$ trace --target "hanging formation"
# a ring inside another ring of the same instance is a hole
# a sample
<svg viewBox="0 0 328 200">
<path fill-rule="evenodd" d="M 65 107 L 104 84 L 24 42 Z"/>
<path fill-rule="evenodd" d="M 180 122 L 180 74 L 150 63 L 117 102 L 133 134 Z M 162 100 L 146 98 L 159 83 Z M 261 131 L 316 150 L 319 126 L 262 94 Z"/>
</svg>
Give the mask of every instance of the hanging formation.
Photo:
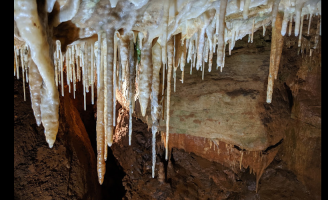
<svg viewBox="0 0 328 200">
<path fill-rule="evenodd" d="M 49 56 L 41 52 L 44 48 L 50 48 L 40 29 L 35 28 L 32 19 L 41 27 L 36 10 L 36 1 L 31 3 L 20 0 L 15 0 L 15 12 L 22 14 L 14 16 L 20 33 L 26 44 L 20 47 L 14 46 L 14 74 L 19 80 L 21 68 L 25 101 L 25 83 L 29 83 L 33 110 L 38 125 L 44 124 L 47 141 L 52 148 L 58 129 L 58 120 L 59 90 L 64 97 L 64 86 L 68 85 L 68 91 L 76 98 L 77 85 L 80 81 L 83 87 L 84 109 L 87 110 L 87 93 L 91 93 L 91 104 L 95 103 L 95 93 L 97 97 L 97 169 L 100 183 L 102 185 L 106 171 L 105 164 L 107 159 L 108 149 L 113 143 L 113 136 L 116 124 L 116 92 L 122 94 L 129 110 L 129 145 L 132 145 L 132 118 L 135 107 L 135 102 L 138 98 L 142 116 L 146 116 L 149 103 L 152 122 L 152 164 L 152 177 L 155 178 L 156 152 L 156 134 L 159 128 L 159 119 L 166 120 L 165 159 L 169 160 L 169 140 L 171 93 L 177 91 L 177 72 L 180 65 L 181 80 L 184 84 L 186 64 L 190 64 L 190 75 L 194 69 L 202 71 L 202 80 L 204 80 L 205 66 L 210 73 L 215 65 L 213 58 L 216 53 L 216 69 L 222 71 L 225 65 L 225 55 L 227 47 L 230 56 L 237 40 L 248 34 L 249 42 L 253 42 L 255 31 L 263 26 L 263 37 L 268 24 L 272 21 L 272 39 L 268 83 L 267 94 L 267 103 L 271 103 L 274 81 L 277 77 L 283 42 L 283 37 L 286 33 L 288 28 L 288 36 L 292 35 L 292 22 L 295 22 L 294 34 L 299 37 L 298 47 L 303 51 L 305 47 L 311 56 L 317 47 L 321 30 L 321 18 L 316 28 L 314 47 L 302 43 L 302 34 L 304 15 L 308 16 L 308 33 L 309 35 L 312 17 L 318 14 L 318 1 L 313 1 L 307 4 L 305 0 L 290 1 L 276 0 L 262 12 L 267 12 L 266 18 L 262 13 L 254 16 L 254 7 L 258 1 L 246 0 L 236 8 L 235 12 L 240 13 L 240 17 L 228 19 L 226 15 L 231 14 L 232 9 L 227 0 L 222 0 L 206 4 L 208 8 L 194 18 L 183 18 L 184 11 L 180 8 L 181 16 L 176 5 L 170 1 L 164 1 L 160 33 L 156 35 L 149 30 L 139 31 L 126 30 L 122 31 L 112 27 L 107 30 L 98 29 L 97 36 L 78 40 L 63 48 L 59 39 L 54 44 L 53 63 Z M 35 34 L 41 38 L 41 42 L 36 42 Z M 283 9 L 284 14 L 278 13 L 279 9 Z M 115 8 L 118 1 L 112 1 Z M 29 35 L 30 28 L 35 35 Z M 169 10 L 173 6 L 174 14 Z M 160 74 L 162 68 L 162 83 Z M 24 10 L 22 6 L 29 8 Z"/>
</svg>

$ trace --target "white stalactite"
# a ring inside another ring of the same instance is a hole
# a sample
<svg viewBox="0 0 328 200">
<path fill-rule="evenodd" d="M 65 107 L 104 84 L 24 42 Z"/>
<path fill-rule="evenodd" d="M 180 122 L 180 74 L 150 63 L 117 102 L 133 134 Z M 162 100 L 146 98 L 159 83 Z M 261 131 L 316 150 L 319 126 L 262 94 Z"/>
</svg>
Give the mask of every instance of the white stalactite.
<svg viewBox="0 0 328 200">
<path fill-rule="evenodd" d="M 301 47 L 302 31 L 303 27 L 303 22 L 304 16 L 301 16 L 301 21 L 300 32 L 298 42 L 298 47 Z"/>
<path fill-rule="evenodd" d="M 103 113 L 105 114 L 105 119 L 107 116 L 107 125 L 105 128 L 107 131 L 107 143 L 109 147 L 111 147 L 113 142 L 113 68 L 114 48 L 114 31 L 110 31 L 106 33 L 107 45 L 107 59 L 104 61 L 107 61 L 107 72 L 106 76 L 107 76 L 105 83 L 107 86 L 107 93 L 104 94 L 107 98 L 107 112 Z"/>
<path fill-rule="evenodd" d="M 142 47 L 141 52 L 141 64 L 139 70 L 139 80 L 138 84 L 139 92 L 139 99 L 141 110 L 142 117 L 143 116 L 145 116 L 149 101 L 151 91 L 152 71 L 151 47 L 151 43 L 147 42 L 145 42 Z"/>
<path fill-rule="evenodd" d="M 182 73 L 182 75 L 181 82 L 184 83 L 184 75 L 185 67 L 187 52 L 187 45 L 189 45 L 188 41 L 189 43 L 188 39 L 187 41 L 183 42 L 181 53 L 180 68 L 180 69 Z"/>
<path fill-rule="evenodd" d="M 309 19 L 308 27 L 308 31 L 307 34 L 309 35 L 310 34 L 310 30 L 312 17 L 312 13 L 311 12 Z"/>
<path fill-rule="evenodd" d="M 103 51 L 104 51 L 102 43 L 102 33 L 98 31 L 98 40 L 95 45 L 97 49 L 97 104 L 97 122 L 96 126 L 97 138 L 97 164 L 98 180 L 100 184 L 101 185 L 102 185 L 106 171 L 105 160 L 105 156 L 107 159 L 106 153 L 107 145 L 105 142 L 105 137 L 104 116 L 104 82 L 100 80 L 104 80 L 104 70 L 102 62 L 103 62 Z"/>
<path fill-rule="evenodd" d="M 152 169 L 152 178 L 156 177 L 155 176 L 156 155 L 156 133 L 158 132 L 159 120 L 160 113 L 161 109 L 158 103 L 158 99 L 160 83 L 160 75 L 161 63 L 162 59 L 161 57 L 162 53 L 161 52 L 161 48 L 160 44 L 157 43 L 153 46 L 152 51 L 152 62 L 153 66 L 152 85 L 152 91 L 151 106 L 152 126 L 152 164 L 153 162 Z"/>
<path fill-rule="evenodd" d="M 129 46 L 129 54 L 128 56 L 130 69 L 129 67 L 129 79 L 130 77 L 129 84 L 129 124 L 129 146 L 131 146 L 132 142 L 132 131 L 133 125 L 132 121 L 133 107 L 134 99 L 133 95 L 134 91 L 134 86 L 135 80 L 134 82 L 135 72 L 135 65 L 137 65 L 137 61 L 135 62 L 134 48 L 133 35 L 130 35 L 129 41 L 130 39 Z"/>
<path fill-rule="evenodd" d="M 51 61 L 49 51 L 49 45 L 46 38 L 43 34 L 43 27 L 40 22 L 37 10 L 37 5 L 36 1 L 14 0 L 14 20 L 15 20 L 21 36 L 26 42 L 29 47 L 31 51 L 31 56 L 33 60 L 37 66 L 44 83 L 41 90 L 41 115 L 42 123 L 45 129 L 45 136 L 50 148 L 52 148 L 55 141 L 58 130 L 59 122 L 58 118 L 59 118 L 58 112 L 59 104 L 59 94 L 55 84 L 53 63 Z"/>
<path fill-rule="evenodd" d="M 225 21 L 226 9 L 228 1 L 229 0 L 221 0 L 220 3 L 219 21 L 219 31 L 218 40 L 217 61 L 217 66 L 222 66 L 223 62 L 223 57 L 224 51 L 223 53 L 225 41 L 224 40 L 225 36 L 224 32 L 225 26 L 224 28 Z"/>
<path fill-rule="evenodd" d="M 113 127 L 117 126 L 116 125 L 116 98 L 117 82 L 116 77 L 117 79 L 117 52 L 118 48 L 117 45 L 119 32 L 115 31 L 114 36 L 114 50 L 113 73 Z"/>
<path fill-rule="evenodd" d="M 247 19 L 248 17 L 249 8 L 251 0 L 245 0 L 243 12 L 243 19 Z"/>
<path fill-rule="evenodd" d="M 205 28 L 202 28 L 199 32 L 197 41 L 198 45 L 197 50 L 197 57 L 196 70 L 199 70 L 199 67 L 202 66 L 203 57 L 203 53 L 205 42 Z"/>
<path fill-rule="evenodd" d="M 173 38 L 172 38 L 168 41 L 167 45 L 168 55 L 168 64 L 167 83 L 167 99 L 166 104 L 167 102 L 166 109 L 166 116 L 167 114 L 166 121 L 166 145 L 165 147 L 166 151 L 165 155 L 165 159 L 168 160 L 168 156 L 169 146 L 168 147 L 169 139 L 169 133 L 170 115 L 170 108 L 171 84 L 171 80 L 173 64 L 173 59 L 174 47 Z"/>
<path fill-rule="evenodd" d="M 285 10 L 282 24 L 281 35 L 284 36 L 286 34 L 287 26 L 289 20 L 289 16 L 287 10 Z"/>
<path fill-rule="evenodd" d="M 30 61 L 30 70 L 29 74 L 30 80 L 29 84 L 32 107 L 36 121 L 37 125 L 40 126 L 41 124 L 41 110 L 40 106 L 41 102 L 41 94 L 42 82 L 42 78 L 39 72 L 37 67 L 32 59 Z"/>
<path fill-rule="evenodd" d="M 297 6 L 296 7 L 295 9 L 296 13 L 295 20 L 295 36 L 298 36 L 300 29 L 300 24 L 301 16 L 302 8 L 304 4 L 305 3 L 299 3 L 295 5 Z"/>
<path fill-rule="evenodd" d="M 94 64 L 94 60 L 95 62 L 94 58 L 95 54 L 94 56 L 94 43 L 91 43 L 91 102 L 93 106 L 94 104 L 94 82 L 95 84 L 94 77 L 94 71 L 95 73 Z M 78 65 L 77 68 L 79 68 Z M 78 60 L 77 61 L 78 63 Z"/>
</svg>

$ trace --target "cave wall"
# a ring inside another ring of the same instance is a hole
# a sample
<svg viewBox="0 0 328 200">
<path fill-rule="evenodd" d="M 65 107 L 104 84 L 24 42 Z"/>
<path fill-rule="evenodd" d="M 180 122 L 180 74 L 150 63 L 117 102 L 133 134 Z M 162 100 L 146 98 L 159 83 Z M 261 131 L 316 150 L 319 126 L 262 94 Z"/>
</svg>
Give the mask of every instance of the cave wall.
<svg viewBox="0 0 328 200">
<path fill-rule="evenodd" d="M 286 164 L 288 168 L 296 174 L 299 181 L 301 181 L 314 196 L 314 199 L 321 199 L 321 82 L 322 78 L 321 71 L 321 39 L 320 37 L 318 48 L 313 50 L 312 56 L 309 56 L 309 52 L 305 55 L 298 55 L 296 47 L 284 49 L 282 59 L 282 69 L 279 73 L 280 78 L 280 82 L 284 84 L 290 94 L 289 97 L 292 101 L 290 118 L 287 126 L 284 130 L 284 144 L 279 154 Z M 313 42 L 313 31 L 305 38 L 309 42 Z M 314 24 L 310 26 L 316 26 L 317 18 L 314 18 Z M 290 39 L 292 44 L 295 42 L 295 39 Z M 290 45 L 286 44 L 287 48 Z"/>
</svg>

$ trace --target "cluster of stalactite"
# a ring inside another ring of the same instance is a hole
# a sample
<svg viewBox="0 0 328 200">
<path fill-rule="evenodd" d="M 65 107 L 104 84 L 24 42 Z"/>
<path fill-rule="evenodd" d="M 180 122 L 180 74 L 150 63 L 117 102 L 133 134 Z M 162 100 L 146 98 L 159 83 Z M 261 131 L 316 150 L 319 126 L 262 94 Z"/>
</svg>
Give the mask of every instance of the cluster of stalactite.
<svg viewBox="0 0 328 200">
<path fill-rule="evenodd" d="M 151 101 L 151 109 L 153 140 L 153 160 L 152 177 L 155 177 L 155 166 L 156 160 L 155 143 L 160 119 L 166 120 L 166 161 L 168 157 L 168 143 L 169 137 L 171 84 L 175 93 L 176 89 L 178 67 L 182 74 L 180 82 L 184 82 L 185 65 L 190 64 L 190 75 L 194 69 L 202 71 L 202 80 L 204 80 L 204 72 L 207 65 L 209 73 L 214 65 L 222 72 L 225 62 L 225 53 L 227 47 L 230 56 L 237 40 L 249 34 L 249 42 L 253 42 L 254 32 L 263 26 L 263 36 L 267 27 L 272 22 L 272 40 L 267 95 L 267 103 L 271 103 L 274 81 L 277 77 L 283 42 L 283 38 L 289 25 L 288 34 L 292 35 L 292 23 L 295 22 L 294 34 L 300 38 L 298 45 L 303 53 L 305 48 L 311 55 L 318 45 L 321 26 L 319 21 L 316 31 L 314 46 L 302 41 L 302 32 L 304 15 L 308 21 L 308 34 L 313 15 L 321 14 L 320 1 L 302 1 L 274 0 L 261 11 L 250 9 L 251 0 L 238 1 L 235 14 L 231 14 L 227 17 L 228 0 L 217 1 L 215 9 L 206 10 L 194 18 L 181 22 L 182 16 L 178 14 L 170 14 L 170 7 L 177 13 L 178 7 L 170 1 L 163 4 L 163 14 L 162 35 L 156 37 L 147 31 L 128 30 L 120 28 L 97 29 L 96 36 L 78 40 L 63 48 L 59 40 L 55 41 L 53 59 L 48 55 L 49 47 L 40 27 L 35 1 L 15 0 L 15 19 L 21 38 L 27 44 L 19 48 L 14 45 L 14 76 L 20 79 L 19 72 L 21 68 L 23 82 L 29 82 L 32 104 L 38 126 L 42 123 L 45 127 L 45 134 L 50 147 L 52 147 L 58 130 L 58 118 L 59 90 L 64 97 L 64 84 L 68 85 L 69 91 L 75 97 L 77 82 L 82 82 L 84 98 L 84 109 L 86 109 L 86 93 L 91 92 L 91 103 L 95 103 L 95 91 L 97 95 L 97 147 L 99 184 L 103 183 L 105 172 L 105 162 L 107 158 L 107 149 L 113 145 L 113 132 L 116 125 L 116 94 L 119 90 L 127 102 L 130 112 L 129 121 L 129 145 L 131 145 L 132 125 L 132 116 L 136 99 L 140 101 L 141 115 L 145 116 L 149 101 Z M 69 12 L 65 8 L 59 18 L 60 22 L 71 19 L 78 8 L 77 1 L 72 1 L 70 6 L 73 11 Z M 117 1 L 110 1 L 112 7 L 116 7 Z M 160 82 L 160 72 L 162 68 L 163 82 Z M 51 3 L 45 8 L 51 11 Z M 174 23 L 169 23 L 170 18 L 174 18 Z M 216 62 L 212 61 L 216 53 Z"/>
</svg>

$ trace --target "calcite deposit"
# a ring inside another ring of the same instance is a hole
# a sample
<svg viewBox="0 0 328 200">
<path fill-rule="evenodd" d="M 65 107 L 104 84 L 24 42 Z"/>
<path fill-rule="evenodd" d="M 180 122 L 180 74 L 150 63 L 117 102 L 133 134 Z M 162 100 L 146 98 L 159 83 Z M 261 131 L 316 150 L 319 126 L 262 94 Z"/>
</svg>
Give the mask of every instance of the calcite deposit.
<svg viewBox="0 0 328 200">
<path fill-rule="evenodd" d="M 117 106 L 121 105 L 129 114 L 128 146 L 133 144 L 133 126 L 134 117 L 139 118 L 152 129 L 151 140 L 152 178 L 163 179 L 156 167 L 158 162 L 156 148 L 159 136 L 165 148 L 165 162 L 171 162 L 172 148 L 182 149 L 212 161 L 218 162 L 234 171 L 249 168 L 256 176 L 256 192 L 258 192 L 260 178 L 277 154 L 282 143 L 292 144 L 294 150 L 300 150 L 304 144 L 289 138 L 295 136 L 295 131 L 301 134 L 300 138 L 315 137 L 314 143 L 318 145 L 321 121 L 319 85 L 318 78 L 321 72 L 321 0 L 315 0 L 155 0 L 69 0 L 65 1 L 57 0 L 14 0 L 14 75 L 23 82 L 23 97 L 26 101 L 26 84 L 30 89 L 32 109 L 38 126 L 43 125 L 46 142 L 50 148 L 54 147 L 60 124 L 60 103 L 70 95 L 81 103 L 84 111 L 95 105 L 96 124 L 95 131 L 98 182 L 101 186 L 104 182 L 105 174 L 111 172 L 106 170 L 106 161 L 113 145 L 122 142 L 117 139 Z M 301 167 L 297 165 L 303 159 L 289 160 L 283 155 L 287 164 L 308 187 L 317 194 L 318 190 L 307 183 L 305 171 L 309 166 Z M 289 58 L 299 60 L 295 65 L 299 68 L 287 67 Z M 310 182 L 322 172 L 309 175 Z M 290 48 L 296 49 L 293 53 L 283 54 Z M 311 155 L 306 152 L 304 160 L 309 161 Z M 285 147 L 287 152 L 291 152 L 290 147 Z M 302 130 L 296 126 L 307 126 Z"/>
</svg>

